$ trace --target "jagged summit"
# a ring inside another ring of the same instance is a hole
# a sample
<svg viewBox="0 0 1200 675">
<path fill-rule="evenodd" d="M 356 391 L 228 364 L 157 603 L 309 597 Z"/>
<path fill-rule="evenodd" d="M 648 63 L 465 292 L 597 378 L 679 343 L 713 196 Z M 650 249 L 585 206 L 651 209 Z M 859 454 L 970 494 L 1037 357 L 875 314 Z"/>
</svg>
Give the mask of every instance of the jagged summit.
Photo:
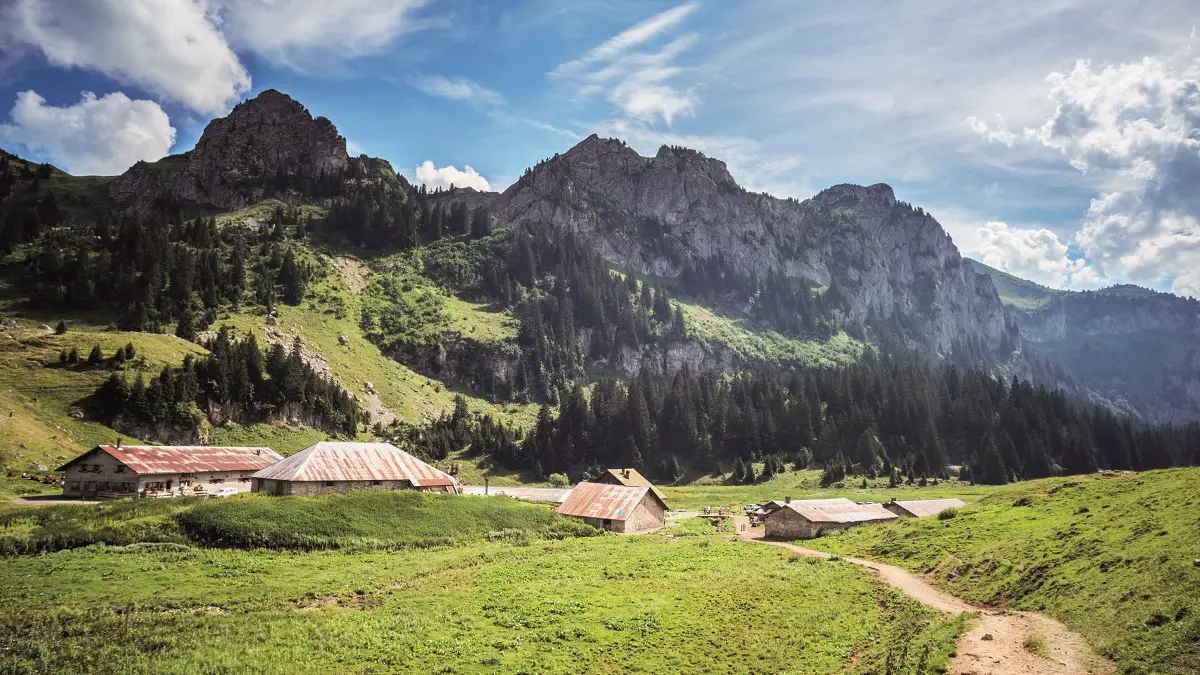
<svg viewBox="0 0 1200 675">
<path fill-rule="evenodd" d="M 117 206 L 127 211 L 145 214 L 161 203 L 194 204 L 225 209 L 236 209 L 273 195 L 288 199 L 299 185 L 344 172 L 349 164 L 345 141 L 331 121 L 323 117 L 314 118 L 299 102 L 273 88 L 234 107 L 228 116 L 211 120 L 192 151 L 151 163 L 140 162 L 112 182 L 109 192 Z"/>
</svg>

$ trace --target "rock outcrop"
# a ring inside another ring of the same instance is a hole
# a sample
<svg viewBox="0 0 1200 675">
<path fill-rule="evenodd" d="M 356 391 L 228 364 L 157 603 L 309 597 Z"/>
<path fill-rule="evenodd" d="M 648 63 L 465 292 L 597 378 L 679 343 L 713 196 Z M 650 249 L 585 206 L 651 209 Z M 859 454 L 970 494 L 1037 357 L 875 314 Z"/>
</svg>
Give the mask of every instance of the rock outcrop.
<svg viewBox="0 0 1200 675">
<path fill-rule="evenodd" d="M 663 146 L 654 158 L 642 157 L 622 142 L 592 135 L 567 152 L 535 166 L 496 200 L 491 211 L 498 221 L 510 224 L 544 222 L 578 233 L 615 266 L 643 274 L 677 278 L 686 260 L 700 261 L 719 256 L 741 273 L 763 275 L 772 269 L 819 284 L 836 286 L 847 303 L 843 323 L 864 325 L 903 324 L 909 344 L 929 353 L 947 354 L 956 341 L 968 340 L 996 354 L 1020 348 L 1019 332 L 1007 319 L 992 282 L 966 265 L 952 241 L 933 217 L 896 199 L 889 185 L 837 185 L 804 202 L 744 191 L 733 179 L 724 163 L 691 150 Z"/>
<path fill-rule="evenodd" d="M 319 183 L 334 176 L 338 181 L 350 165 L 345 140 L 330 121 L 323 117 L 314 118 L 300 103 L 275 90 L 266 90 L 254 98 L 237 105 L 227 117 L 215 119 L 209 123 L 193 150 L 180 155 L 173 155 L 153 163 L 140 162 L 112 181 L 109 190 L 114 202 L 125 211 L 145 215 L 160 205 L 197 205 L 227 210 L 240 208 L 272 196 L 297 203 L 301 195 L 297 186 Z"/>
</svg>

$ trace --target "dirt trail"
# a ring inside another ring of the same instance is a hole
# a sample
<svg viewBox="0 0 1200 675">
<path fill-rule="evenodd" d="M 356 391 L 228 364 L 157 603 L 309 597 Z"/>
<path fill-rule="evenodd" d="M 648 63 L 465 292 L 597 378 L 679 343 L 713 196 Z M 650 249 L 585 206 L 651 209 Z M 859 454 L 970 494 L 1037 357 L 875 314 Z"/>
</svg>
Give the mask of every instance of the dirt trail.
<svg viewBox="0 0 1200 675">
<path fill-rule="evenodd" d="M 952 659 L 948 672 L 954 675 L 1108 675 L 1117 671 L 1114 665 L 1096 656 L 1080 637 L 1055 620 L 1035 613 L 1001 611 L 975 606 L 932 586 L 917 575 L 897 567 L 872 561 L 842 557 L 845 561 L 871 569 L 875 576 L 929 607 L 948 613 L 976 612 L 980 618 L 970 630 L 958 639 L 957 655 Z M 780 547 L 804 556 L 830 558 L 830 554 L 805 548 L 788 543 L 762 540 L 762 531 L 758 530 L 741 538 L 760 543 Z M 1044 643 L 1043 656 L 1030 652 L 1026 645 L 1028 640 Z"/>
</svg>

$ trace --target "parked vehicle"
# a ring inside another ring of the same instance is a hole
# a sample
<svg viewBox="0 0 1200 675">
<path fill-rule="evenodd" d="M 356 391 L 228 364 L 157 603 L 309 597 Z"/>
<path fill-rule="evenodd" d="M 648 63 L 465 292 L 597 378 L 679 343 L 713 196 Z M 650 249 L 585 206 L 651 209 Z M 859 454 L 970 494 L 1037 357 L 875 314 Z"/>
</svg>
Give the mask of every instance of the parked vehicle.
<svg viewBox="0 0 1200 675">
<path fill-rule="evenodd" d="M 212 493 L 211 497 L 216 498 L 224 498 L 236 496 L 240 493 L 236 488 L 226 487 L 225 488 L 221 488 Z"/>
</svg>

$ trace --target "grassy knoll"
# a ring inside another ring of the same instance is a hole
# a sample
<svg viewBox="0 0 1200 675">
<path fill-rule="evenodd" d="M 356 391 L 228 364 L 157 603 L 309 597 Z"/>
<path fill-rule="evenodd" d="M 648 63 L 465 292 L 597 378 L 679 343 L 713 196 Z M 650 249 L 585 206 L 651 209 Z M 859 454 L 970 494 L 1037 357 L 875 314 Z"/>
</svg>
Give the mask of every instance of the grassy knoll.
<svg viewBox="0 0 1200 675">
<path fill-rule="evenodd" d="M 967 259 L 967 262 L 977 274 L 989 275 L 1003 303 L 1024 310 L 1035 310 L 1046 306 L 1054 297 L 1063 293 L 1020 278 L 991 267 L 975 260 Z"/>
<path fill-rule="evenodd" d="M 734 532 L 734 525 L 732 519 L 728 518 L 721 519 L 715 526 L 710 519 L 696 517 L 678 520 L 660 531 L 661 534 L 671 536 L 704 536 Z"/>
<path fill-rule="evenodd" d="M 696 303 L 676 302 L 683 310 L 688 334 L 702 340 L 729 348 L 744 360 L 776 365 L 789 364 L 801 364 L 811 366 L 831 366 L 842 365 L 858 361 L 866 346 L 842 331 L 825 341 L 796 339 L 784 336 L 774 331 L 764 329 L 746 318 L 734 318 Z"/>
<path fill-rule="evenodd" d="M 1083 635 L 1099 651 L 1117 661 L 1126 673 L 1182 674 L 1200 672 L 1200 564 L 1194 561 L 1200 553 L 1200 469 L 1191 468 L 1107 477 L 1093 475 L 1025 482 L 996 490 L 948 520 L 905 520 L 894 524 L 858 529 L 842 535 L 814 540 L 811 544 L 831 551 L 887 560 L 931 575 L 936 582 L 968 600 L 1000 606 L 1045 611 Z"/>
<path fill-rule="evenodd" d="M 144 547 L 96 547 L 0 560 L 0 666 L 5 671 L 236 672 L 721 672 L 882 672 L 890 651 L 894 673 L 937 672 L 962 625 L 925 610 L 846 564 L 798 558 L 778 549 L 721 539 L 605 536 L 570 540 L 394 552 L 288 554 L 200 549 L 163 545 Z M 902 651 L 908 654 L 905 667 L 895 667 Z"/>
<path fill-rule="evenodd" d="M 745 504 L 785 498 L 802 499 L 844 497 L 857 501 L 887 502 L 893 499 L 924 499 L 956 497 L 968 502 L 975 501 L 995 488 L 988 486 L 973 485 L 956 481 L 947 481 L 924 487 L 903 485 L 889 489 L 887 479 L 869 479 L 867 488 L 861 488 L 861 479 L 848 479 L 842 487 L 821 488 L 820 483 L 820 471 L 802 470 L 785 472 L 751 485 L 723 485 L 718 477 L 701 477 L 690 484 L 674 486 L 660 486 L 668 498 L 671 507 L 693 509 L 705 506 L 739 508 Z M 756 472 L 761 473 L 761 464 L 755 464 Z"/>
<path fill-rule="evenodd" d="M 437 546 L 501 539 L 555 538 L 592 535 L 597 531 L 548 508 L 501 497 L 462 497 L 406 491 L 400 492 L 362 492 L 313 498 L 276 497 L 246 495 L 224 500 L 183 499 L 114 501 L 91 505 L 42 506 L 11 510 L 0 516 L 0 552 L 15 554 L 76 548 L 98 543 L 124 545 L 146 542 L 191 544 L 225 548 L 264 548 L 302 550 L 331 549 L 387 549 Z"/>
</svg>

